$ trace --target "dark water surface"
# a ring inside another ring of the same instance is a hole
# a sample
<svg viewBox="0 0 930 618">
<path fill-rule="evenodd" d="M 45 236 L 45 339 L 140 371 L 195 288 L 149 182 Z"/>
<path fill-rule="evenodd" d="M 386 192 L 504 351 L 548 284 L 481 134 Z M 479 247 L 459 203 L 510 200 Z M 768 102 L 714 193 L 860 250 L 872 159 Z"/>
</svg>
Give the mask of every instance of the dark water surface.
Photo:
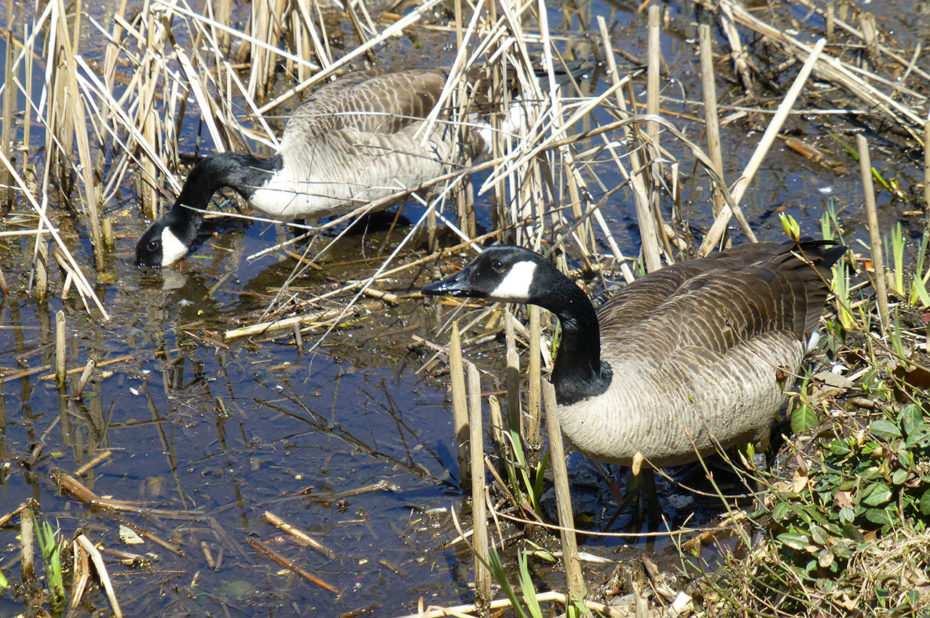
<svg viewBox="0 0 930 618">
<path fill-rule="evenodd" d="M 425 357 L 410 348 L 414 334 L 439 342 L 437 311 L 417 300 L 382 306 L 343 324 L 312 351 L 316 336 L 305 334 L 301 353 L 288 333 L 272 341 L 224 340 L 223 332 L 258 314 L 290 272 L 294 261 L 269 256 L 252 263 L 242 259 L 274 241 L 277 231 L 262 224 L 222 230 L 166 274 L 146 275 L 130 264 L 133 242 L 146 223 L 129 186 L 107 210 L 117 216 L 118 245 L 95 288 L 113 318 L 107 322 L 89 320 L 81 302 L 51 294 L 48 303 L 38 303 L 26 292 L 32 258 L 32 236 L 0 236 L 0 265 L 12 291 L 0 304 L 0 460 L 0 515 L 33 497 L 43 517 L 57 525 L 68 540 L 78 526 L 102 546 L 146 556 L 146 566 L 123 566 L 107 555 L 118 597 L 127 615 L 250 615 L 335 614 L 365 609 L 382 616 L 414 610 L 417 599 L 449 605 L 470 602 L 471 555 L 463 549 L 446 549 L 443 544 L 457 535 L 448 512 L 461 506 L 444 381 L 415 373 Z M 777 210 L 795 215 L 807 234 L 819 235 L 818 217 L 832 204 L 851 237 L 866 237 L 859 173 L 834 174 L 777 145 L 767 159 L 742 206 L 760 238 L 781 238 Z M 372 273 L 380 251 L 398 241 L 381 230 L 346 235 L 322 262 L 323 269 L 299 281 L 308 298 Z M 156 516 L 120 513 L 136 526 L 184 549 L 181 556 L 151 540 L 138 545 L 121 542 L 118 520 L 59 492 L 52 474 L 57 468 L 71 473 L 105 450 L 112 454 L 79 478 L 96 494 L 162 511 Z M 662 42 L 673 79 L 666 90 L 668 97 L 700 98 L 691 9 L 672 3 L 673 26 Z M 75 373 L 63 391 L 53 381 L 55 312 L 66 314 L 69 369 L 80 368 L 92 356 L 100 367 L 81 398 L 73 398 Z M 630 52 L 644 55 L 645 21 L 629 3 L 595 4 L 595 12 L 609 16 Z M 626 255 L 635 255 L 639 247 L 631 196 L 619 191 L 604 211 Z M 737 123 L 724 128 L 725 162 L 729 179 L 736 178 L 761 135 Z M 898 177 L 905 186 L 921 182 L 916 157 L 880 149 L 872 156 L 877 167 Z M 340 591 L 334 594 L 259 556 L 249 541 L 263 542 Z M 266 510 L 309 533 L 334 552 L 334 558 L 296 544 L 264 520 Z M 0 529 L 0 569 L 13 580 L 19 575 L 17 529 Z M 692 225 L 708 224 L 706 181 L 683 188 Z M 914 206 L 879 195 L 882 221 L 905 220 L 912 239 L 921 223 L 901 214 Z M 86 270 L 94 270 L 86 234 L 63 219 L 62 231 Z M 820 134 L 817 117 L 796 116 L 789 122 L 797 134 Z M 0 232 L 34 228 L 33 220 L 13 212 L 0 223 Z M 407 290 L 428 280 L 411 272 L 383 286 Z M 22 612 L 22 601 L 9 593 L 0 598 L 0 615 Z M 605 166 L 591 168 L 608 188 L 619 182 Z M 619 549 L 620 541 L 595 540 L 594 551 Z M 664 109 L 696 115 L 692 106 L 667 102 Z M 690 139 L 700 140 L 700 128 L 682 122 Z M 479 221 L 489 225 L 487 202 L 479 202 Z M 903 41 L 921 40 L 918 29 L 902 33 Z M 865 5 L 916 7 L 923 3 L 896 2 Z M 53 289 L 60 289 L 60 277 L 53 267 Z M 483 390 L 498 388 L 489 378 Z M 574 458 L 575 471 L 587 466 Z"/>
</svg>

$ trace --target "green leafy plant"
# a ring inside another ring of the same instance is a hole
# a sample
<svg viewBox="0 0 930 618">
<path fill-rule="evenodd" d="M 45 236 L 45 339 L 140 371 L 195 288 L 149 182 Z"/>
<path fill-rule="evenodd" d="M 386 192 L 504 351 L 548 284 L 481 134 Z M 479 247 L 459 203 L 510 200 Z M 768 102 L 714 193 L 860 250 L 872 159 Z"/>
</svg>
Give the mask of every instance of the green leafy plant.
<svg viewBox="0 0 930 618">
<path fill-rule="evenodd" d="M 849 436 L 835 438 L 825 444 L 820 465 L 801 489 L 780 493 L 771 514 L 778 527 L 775 538 L 782 548 L 784 557 L 808 575 L 815 576 L 838 572 L 866 540 L 862 530 L 875 532 L 874 537 L 887 534 L 903 527 L 921 532 L 925 530 L 930 510 L 930 472 L 924 463 L 930 459 L 930 424 L 925 410 L 915 403 L 904 406 L 896 416 L 874 420 L 866 429 Z"/>
<path fill-rule="evenodd" d="M 902 298 L 906 297 L 904 282 L 904 249 L 905 245 L 902 226 L 899 221 L 891 230 L 891 246 L 893 269 L 893 293 Z"/>
<path fill-rule="evenodd" d="M 34 527 L 37 532 L 37 538 L 43 558 L 46 577 L 46 582 L 53 606 L 62 606 L 65 602 L 65 592 L 61 556 L 64 544 L 59 532 L 53 529 L 47 521 L 43 521 L 40 526 L 33 515 Z"/>
<path fill-rule="evenodd" d="M 545 473 L 549 458 L 549 452 L 547 448 L 536 467 L 531 469 L 526 456 L 521 437 L 518 430 L 512 428 L 509 433 L 510 457 L 505 452 L 503 459 L 511 488 L 515 496 L 525 496 L 530 506 L 536 514 L 541 514 L 540 503 L 544 487 Z"/>
<path fill-rule="evenodd" d="M 914 275 L 911 284 L 911 291 L 909 297 L 910 304 L 915 305 L 919 304 L 922 307 L 930 307 L 930 295 L 926 287 L 927 281 L 930 276 L 930 270 L 924 273 L 925 262 L 928 246 L 928 236 L 925 232 L 922 237 L 921 242 L 916 261 Z"/>
<path fill-rule="evenodd" d="M 500 557 L 495 548 L 490 548 L 488 557 L 490 572 L 510 601 L 514 609 L 521 618 L 543 618 L 543 613 L 536 597 L 536 591 L 529 572 L 526 552 L 520 551 L 518 555 L 520 595 L 515 591 L 508 578 Z"/>
<path fill-rule="evenodd" d="M 796 242 L 800 239 L 800 227 L 797 221 L 789 214 L 783 213 L 779 213 L 779 217 L 783 230 L 789 238 Z"/>
</svg>

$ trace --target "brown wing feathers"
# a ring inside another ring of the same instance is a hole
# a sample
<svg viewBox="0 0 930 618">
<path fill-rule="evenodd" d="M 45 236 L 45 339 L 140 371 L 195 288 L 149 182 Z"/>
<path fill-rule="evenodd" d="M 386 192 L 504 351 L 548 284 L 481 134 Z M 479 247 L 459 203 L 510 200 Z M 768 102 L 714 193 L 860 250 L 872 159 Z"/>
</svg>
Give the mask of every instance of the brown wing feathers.
<svg viewBox="0 0 930 618">
<path fill-rule="evenodd" d="M 816 327 L 828 290 L 829 268 L 846 249 L 815 241 L 802 241 L 801 245 L 770 243 L 743 245 L 709 258 L 671 266 L 630 285 L 606 303 L 598 312 L 602 328 L 602 338 L 646 342 L 652 337 L 664 339 L 663 333 L 671 333 L 677 341 L 676 347 L 702 346 L 721 353 L 743 341 L 765 332 L 789 331 L 799 338 Z M 800 259 L 802 253 L 809 262 Z"/>
</svg>

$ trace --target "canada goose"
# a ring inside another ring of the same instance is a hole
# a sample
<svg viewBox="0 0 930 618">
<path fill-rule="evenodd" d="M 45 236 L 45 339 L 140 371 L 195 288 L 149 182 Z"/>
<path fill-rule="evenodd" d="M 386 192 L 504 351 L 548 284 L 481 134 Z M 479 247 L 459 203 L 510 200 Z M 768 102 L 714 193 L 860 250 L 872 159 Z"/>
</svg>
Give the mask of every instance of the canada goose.
<svg viewBox="0 0 930 618">
<path fill-rule="evenodd" d="M 744 244 L 710 257 L 683 262 L 652 273 L 623 288 L 596 311 L 583 291 L 540 255 L 520 247 L 502 246 L 488 248 L 458 274 L 423 288 L 423 294 L 475 297 L 507 302 L 536 304 L 555 314 L 561 322 L 561 338 L 551 378 L 556 393 L 559 419 L 563 433 L 580 453 L 600 461 L 630 466 L 638 452 L 654 467 L 679 465 L 740 443 L 765 439 L 805 352 L 804 334 L 816 328 L 828 291 L 829 269 L 847 250 L 826 241 L 802 240 L 799 245 L 774 243 Z"/>
<path fill-rule="evenodd" d="M 410 68 L 390 71 L 366 71 L 346 76 L 318 88 L 289 118 L 277 153 L 267 159 L 243 153 L 223 153 L 206 157 L 190 172 L 173 207 L 147 227 L 136 244 L 136 264 L 142 266 L 167 266 L 184 257 L 194 241 L 203 220 L 202 214 L 185 206 L 204 210 L 216 189 L 229 186 L 258 211 L 279 220 L 314 219 L 348 212 L 359 206 L 413 188 L 491 151 L 491 126 L 485 121 L 470 122 L 463 145 L 456 129 L 440 118 L 424 141 L 421 134 L 424 123 L 439 98 L 449 75 L 444 68 Z M 521 107 L 515 104 L 501 129 L 511 132 L 525 120 Z M 585 68 L 581 62 L 571 72 Z"/>
</svg>

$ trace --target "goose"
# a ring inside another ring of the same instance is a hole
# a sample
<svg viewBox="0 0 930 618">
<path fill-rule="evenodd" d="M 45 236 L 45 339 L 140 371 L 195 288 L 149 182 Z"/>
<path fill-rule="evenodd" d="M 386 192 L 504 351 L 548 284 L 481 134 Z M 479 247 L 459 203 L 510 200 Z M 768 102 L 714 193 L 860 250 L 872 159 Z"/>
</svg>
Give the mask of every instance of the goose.
<svg viewBox="0 0 930 618">
<path fill-rule="evenodd" d="M 765 440 L 805 353 L 805 335 L 816 329 L 829 290 L 830 268 L 847 250 L 828 241 L 803 240 L 799 242 L 743 244 L 706 258 L 690 260 L 655 271 L 626 286 L 596 311 L 585 293 L 541 255 L 517 246 L 496 246 L 486 249 L 459 273 L 423 288 L 423 294 L 472 297 L 504 302 L 535 304 L 553 313 L 561 323 L 561 339 L 550 379 L 556 394 L 558 419 L 564 436 L 575 449 L 596 461 L 631 466 L 640 455 L 645 458 L 646 469 L 681 465 L 738 444 Z"/>
<path fill-rule="evenodd" d="M 359 206 L 413 188 L 491 152 L 491 127 L 486 121 L 469 122 L 463 141 L 455 128 L 440 118 L 424 141 L 421 134 L 425 120 L 437 102 L 450 74 L 445 68 L 408 68 L 392 70 L 366 71 L 344 76 L 317 89 L 290 115 L 277 152 L 268 159 L 245 153 L 222 153 L 203 158 L 188 175 L 174 206 L 147 227 L 135 245 L 137 266 L 165 267 L 183 258 L 194 241 L 203 220 L 202 213 L 215 191 L 223 187 L 232 188 L 258 212 L 280 220 L 315 219 L 348 212 Z M 513 132 L 526 119 L 519 104 L 515 104 L 504 120 L 502 130 Z"/>
</svg>

